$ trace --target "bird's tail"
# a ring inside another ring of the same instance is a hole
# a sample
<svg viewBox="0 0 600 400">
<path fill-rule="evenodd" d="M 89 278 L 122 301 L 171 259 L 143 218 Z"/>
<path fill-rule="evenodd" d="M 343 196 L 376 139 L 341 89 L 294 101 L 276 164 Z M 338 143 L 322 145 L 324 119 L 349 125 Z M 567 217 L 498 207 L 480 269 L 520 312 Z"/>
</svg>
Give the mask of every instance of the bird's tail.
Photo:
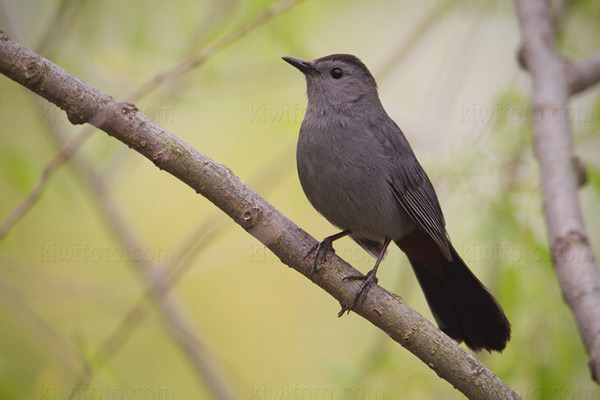
<svg viewBox="0 0 600 400">
<path fill-rule="evenodd" d="M 502 308 L 490 293 L 469 269 L 453 248 L 451 248 L 452 260 L 446 264 L 441 275 L 434 273 L 409 257 L 411 264 L 433 314 L 441 330 L 454 339 L 460 342 L 464 341 L 467 346 L 473 350 L 477 351 L 482 349 L 502 351 L 510 338 L 511 328 Z"/>
</svg>

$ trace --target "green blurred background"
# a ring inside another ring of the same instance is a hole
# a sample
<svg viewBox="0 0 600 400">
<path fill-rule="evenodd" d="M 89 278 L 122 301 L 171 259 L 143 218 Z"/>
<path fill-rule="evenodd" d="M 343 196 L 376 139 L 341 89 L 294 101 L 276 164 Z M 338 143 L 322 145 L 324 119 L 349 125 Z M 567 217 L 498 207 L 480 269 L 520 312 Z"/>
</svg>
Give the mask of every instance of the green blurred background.
<svg viewBox="0 0 600 400">
<path fill-rule="evenodd" d="M 132 260 L 155 276 L 179 268 L 170 296 L 172 309 L 201 340 L 200 351 L 219 383 L 241 399 L 460 399 L 462 395 L 399 345 L 354 313 L 337 319 L 338 303 L 309 281 L 286 266 L 206 200 L 117 141 L 96 130 L 77 153 L 76 162 L 63 165 L 51 177 L 40 199 L 0 242 L 0 399 L 64 399 L 82 382 L 73 399 L 185 399 L 216 397 L 182 348 L 173 340 L 172 327 L 148 298 L 148 287 Z M 135 104 L 146 116 L 227 167 L 318 240 L 337 231 L 307 203 L 295 173 L 295 143 L 306 103 L 304 77 L 279 58 L 286 55 L 309 59 L 339 52 L 356 54 L 368 65 L 378 82 L 383 105 L 404 131 L 436 187 L 455 247 L 475 272 L 497 296 L 513 326 L 513 337 L 503 354 L 477 354 L 478 358 L 525 399 L 600 399 L 600 393 L 587 372 L 587 358 L 570 313 L 563 302 L 550 259 L 539 191 L 539 176 L 531 144 L 529 79 L 515 61 L 520 35 L 511 1 L 327 1 L 305 0 L 268 19 L 246 35 L 211 54 L 205 63 L 163 84 Z M 112 0 L 99 1 L 0 0 L 0 28 L 71 73 L 120 100 L 160 72 L 206 49 L 261 14 L 274 1 Z M 83 128 L 71 126 L 61 111 L 4 77 L 0 77 L 0 219 L 4 219 L 29 193 L 63 141 L 77 137 Z M 589 183 L 579 193 L 590 240 L 597 254 L 600 250 L 600 91 L 595 87 L 571 100 L 575 152 L 588 167 Z M 600 49 L 600 3 L 589 0 L 569 2 L 557 38 L 560 53 L 571 60 L 584 59 Z M 394 247 L 380 269 L 379 282 L 429 319 L 433 319 L 403 254 Z M 337 241 L 337 253 L 365 273 L 374 262 L 350 240 Z M 128 250 L 119 238 L 125 228 L 139 245 Z M 126 317 L 135 306 L 142 312 Z"/>
</svg>

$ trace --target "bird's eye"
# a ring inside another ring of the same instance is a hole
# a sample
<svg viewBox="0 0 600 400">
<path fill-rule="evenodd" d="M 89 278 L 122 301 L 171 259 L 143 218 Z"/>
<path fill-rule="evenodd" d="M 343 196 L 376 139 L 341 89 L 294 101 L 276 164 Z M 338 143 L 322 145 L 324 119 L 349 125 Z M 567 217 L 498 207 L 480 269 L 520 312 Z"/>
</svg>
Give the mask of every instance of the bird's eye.
<svg viewBox="0 0 600 400">
<path fill-rule="evenodd" d="M 335 79 L 340 79 L 343 75 L 343 71 L 339 68 L 335 68 L 330 71 L 331 76 Z"/>
</svg>

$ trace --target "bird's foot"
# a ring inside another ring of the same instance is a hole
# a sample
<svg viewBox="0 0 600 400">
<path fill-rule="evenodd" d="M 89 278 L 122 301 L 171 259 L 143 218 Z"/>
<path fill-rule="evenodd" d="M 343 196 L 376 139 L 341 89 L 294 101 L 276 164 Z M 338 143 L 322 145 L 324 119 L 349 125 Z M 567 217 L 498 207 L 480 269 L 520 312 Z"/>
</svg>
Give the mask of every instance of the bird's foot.
<svg viewBox="0 0 600 400">
<path fill-rule="evenodd" d="M 318 272 L 318 268 L 317 265 L 324 255 L 331 251 L 335 252 L 332 245 L 333 241 L 332 237 L 327 237 L 313 246 L 305 256 L 304 258 L 306 258 L 313 253 L 315 253 L 314 255 L 313 262 L 311 268 L 309 277 L 312 280 L 314 273 Z"/>
<path fill-rule="evenodd" d="M 337 234 L 327 237 L 320 242 L 314 245 L 304 257 L 304 259 L 310 255 L 314 252 L 315 254 L 311 268 L 309 276 L 311 281 L 314 273 L 318 272 L 317 263 L 322 259 L 324 255 L 331 251 L 335 252 L 331 244 L 336 240 L 337 240 L 350 234 L 350 230 L 346 230 Z"/>
<path fill-rule="evenodd" d="M 346 312 L 350 312 L 356 305 L 360 297 L 362 297 L 362 301 L 363 303 L 370 289 L 373 284 L 378 282 L 376 275 L 376 269 L 373 269 L 365 275 L 359 275 L 347 276 L 343 278 L 344 281 L 349 280 L 363 280 L 363 282 L 356 294 L 353 301 L 349 307 L 342 304 L 342 308 L 338 314 L 338 317 L 340 317 Z"/>
</svg>

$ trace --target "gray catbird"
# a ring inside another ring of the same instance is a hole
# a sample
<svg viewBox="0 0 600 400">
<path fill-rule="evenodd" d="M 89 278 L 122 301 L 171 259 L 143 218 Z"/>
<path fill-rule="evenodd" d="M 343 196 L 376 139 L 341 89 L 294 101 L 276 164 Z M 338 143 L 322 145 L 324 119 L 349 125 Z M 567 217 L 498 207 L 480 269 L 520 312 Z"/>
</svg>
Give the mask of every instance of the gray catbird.
<svg viewBox="0 0 600 400">
<path fill-rule="evenodd" d="M 297 148 L 297 165 L 300 182 L 307 197 L 314 207 L 328 220 L 344 231 L 326 238 L 314 249 L 315 257 L 311 274 L 315 271 L 320 256 L 331 249 L 333 241 L 348 235 L 377 259 L 375 266 L 366 276 L 351 276 L 346 279 L 361 279 L 363 282 L 351 305 L 343 308 L 340 314 L 353 308 L 360 297 L 366 295 L 371 285 L 377 281 L 376 272 L 390 242 L 394 241 L 407 255 L 439 327 L 449 336 L 475 350 L 503 350 L 510 337 L 510 325 L 500 305 L 468 268 L 453 247 L 445 229 L 445 221 L 434 189 L 428 177 L 416 158 L 403 132 L 387 114 L 379 99 L 375 80 L 365 65 L 355 55 L 333 54 L 310 62 L 291 57 L 282 57 L 306 76 L 308 103 L 306 112 L 300 131 Z"/>
</svg>

